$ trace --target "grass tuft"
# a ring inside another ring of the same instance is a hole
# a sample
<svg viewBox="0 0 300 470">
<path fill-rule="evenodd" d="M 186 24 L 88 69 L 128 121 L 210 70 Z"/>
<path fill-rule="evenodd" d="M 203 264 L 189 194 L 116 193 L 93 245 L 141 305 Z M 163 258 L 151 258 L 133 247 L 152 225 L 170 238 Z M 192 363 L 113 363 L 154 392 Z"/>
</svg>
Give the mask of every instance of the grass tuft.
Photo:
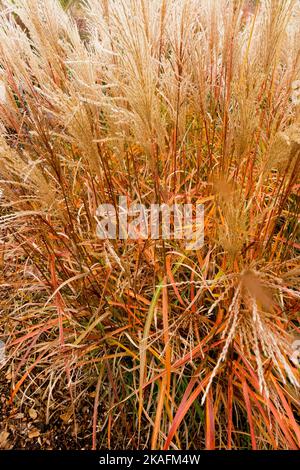
<svg viewBox="0 0 300 470">
<path fill-rule="evenodd" d="M 88 432 L 90 448 L 217 449 L 299 449 L 299 364 L 292 360 L 294 343 L 299 336 L 299 276 L 300 244 L 299 233 L 300 109 L 298 88 L 300 76 L 300 9 L 297 0 L 236 1 L 230 0 L 87 0 L 76 5 L 56 0 L 6 0 L 0 14 L 0 216 L 1 243 L 0 330 L 7 358 L 2 365 L 11 379 L 10 405 L 19 408 L 41 404 L 45 423 L 68 422 L 75 439 Z M 126 195 L 131 203 L 203 203 L 205 207 L 205 244 L 199 251 L 187 251 L 182 240 L 100 240 L 97 236 L 96 209 L 102 202 L 115 205 L 119 194 Z M 91 404 L 92 414 L 83 423 L 79 416 L 85 403 Z"/>
</svg>

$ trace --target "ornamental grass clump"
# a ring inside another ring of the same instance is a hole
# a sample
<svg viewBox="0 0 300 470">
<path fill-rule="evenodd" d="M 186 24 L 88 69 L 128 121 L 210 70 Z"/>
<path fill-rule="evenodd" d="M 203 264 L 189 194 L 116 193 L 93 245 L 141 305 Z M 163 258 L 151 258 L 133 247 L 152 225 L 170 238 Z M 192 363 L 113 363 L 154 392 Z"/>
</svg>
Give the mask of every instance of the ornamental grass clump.
<svg viewBox="0 0 300 470">
<path fill-rule="evenodd" d="M 1 245 L 0 338 L 5 344 L 5 361 L 1 361 L 2 372 L 10 378 L 10 405 L 23 410 L 38 402 L 46 424 L 61 422 L 74 441 L 87 432 L 91 448 L 134 449 L 299 449 L 299 356 L 295 348 L 299 339 L 300 281 L 299 197 L 300 147 L 300 6 L 297 0 L 87 0 L 64 10 L 58 0 L 3 1 L 0 19 L 0 215 Z M 97 235 L 97 209 L 101 203 L 116 205 L 120 194 L 133 204 L 204 204 L 204 246 L 188 251 L 182 239 L 100 239 Z M 83 421 L 82 412 L 87 403 L 92 411 Z"/>
</svg>

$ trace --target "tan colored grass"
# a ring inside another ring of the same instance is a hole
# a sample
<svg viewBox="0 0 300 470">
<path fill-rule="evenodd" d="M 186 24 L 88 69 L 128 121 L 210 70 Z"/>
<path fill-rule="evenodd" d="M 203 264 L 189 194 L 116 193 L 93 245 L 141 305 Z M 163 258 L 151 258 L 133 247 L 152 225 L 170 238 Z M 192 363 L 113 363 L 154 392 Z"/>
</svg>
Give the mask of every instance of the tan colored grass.
<svg viewBox="0 0 300 470">
<path fill-rule="evenodd" d="M 6 344 L 12 378 L 11 402 L 24 407 L 29 400 L 41 400 L 49 423 L 69 412 L 76 433 L 80 432 L 77 420 L 83 401 L 92 394 L 94 401 L 94 418 L 84 424 L 90 431 L 92 448 L 223 448 L 294 449 L 300 447 L 299 414 L 299 369 L 290 359 L 299 329 L 299 192 L 300 120 L 298 100 L 293 99 L 300 70 L 300 9 L 297 0 L 271 0 L 252 2 L 225 0 L 88 0 L 76 10 L 63 11 L 58 1 L 21 0 L 17 2 L 5 1 L 0 20 L 0 81 L 6 99 L 0 99 L 1 269 L 1 338 Z M 96 211 L 99 203 L 116 203 L 119 194 L 127 195 L 131 202 L 152 203 L 201 202 L 205 204 L 205 246 L 196 252 L 187 251 L 181 240 L 100 241 L 96 235 Z"/>
</svg>

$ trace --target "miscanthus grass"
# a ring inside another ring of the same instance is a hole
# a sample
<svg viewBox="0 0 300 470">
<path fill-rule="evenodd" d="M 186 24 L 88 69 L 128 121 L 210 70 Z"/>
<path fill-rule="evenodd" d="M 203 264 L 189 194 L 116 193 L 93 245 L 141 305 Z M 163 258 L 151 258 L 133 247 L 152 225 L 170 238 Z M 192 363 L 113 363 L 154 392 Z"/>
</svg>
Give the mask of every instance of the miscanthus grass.
<svg viewBox="0 0 300 470">
<path fill-rule="evenodd" d="M 217 449 L 299 449 L 299 356 L 294 346 L 299 338 L 300 278 L 299 202 L 300 136 L 300 8 L 297 0 L 91 0 L 61 4 L 55 0 L 2 1 L 0 20 L 0 157 L 1 267 L 0 318 L 1 340 L 6 344 L 0 367 L 11 378 L 10 404 L 18 408 L 40 403 L 46 424 L 64 420 L 75 440 L 83 430 L 90 434 L 90 448 Z M 100 240 L 97 236 L 96 210 L 100 203 L 115 203 L 121 193 L 132 203 L 202 203 L 205 207 L 205 244 L 200 250 L 188 251 L 181 240 Z M 93 415 L 83 421 L 79 417 L 87 399 L 93 402 Z"/>
</svg>

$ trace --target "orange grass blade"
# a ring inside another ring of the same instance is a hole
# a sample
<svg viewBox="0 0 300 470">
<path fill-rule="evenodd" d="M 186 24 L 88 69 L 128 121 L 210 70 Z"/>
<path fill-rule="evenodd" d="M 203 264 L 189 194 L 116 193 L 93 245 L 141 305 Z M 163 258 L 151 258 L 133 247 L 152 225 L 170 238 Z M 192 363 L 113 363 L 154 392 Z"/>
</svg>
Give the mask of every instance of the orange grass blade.
<svg viewBox="0 0 300 470">
<path fill-rule="evenodd" d="M 255 434 L 251 409 L 250 399 L 249 397 L 248 386 L 245 379 L 243 379 L 243 383 L 242 385 L 243 389 L 243 393 L 245 401 L 248 419 L 250 430 L 251 441 L 252 447 L 253 450 L 257 450 Z"/>
<path fill-rule="evenodd" d="M 178 409 L 173 421 L 168 435 L 164 446 L 164 450 L 167 450 L 169 447 L 173 437 L 185 416 L 194 402 L 198 397 L 202 390 L 203 393 L 204 388 L 207 384 L 209 380 L 209 375 L 202 380 L 202 381 L 193 392 L 192 392 L 187 400 L 179 405 Z"/>
<path fill-rule="evenodd" d="M 215 450 L 215 423 L 214 408 L 212 390 L 210 387 L 206 400 L 206 433 L 205 437 L 206 449 L 209 450 Z"/>
</svg>

